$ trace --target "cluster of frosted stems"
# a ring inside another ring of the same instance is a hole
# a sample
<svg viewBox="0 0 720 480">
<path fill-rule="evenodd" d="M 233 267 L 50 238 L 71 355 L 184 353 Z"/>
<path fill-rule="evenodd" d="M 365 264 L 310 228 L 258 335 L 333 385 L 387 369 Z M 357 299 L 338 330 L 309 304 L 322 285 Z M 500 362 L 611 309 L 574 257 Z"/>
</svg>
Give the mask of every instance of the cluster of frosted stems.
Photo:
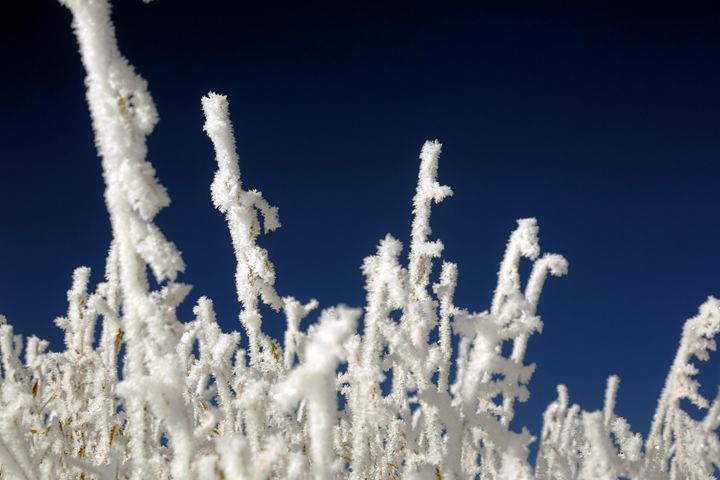
<svg viewBox="0 0 720 480">
<path fill-rule="evenodd" d="M 543 327 L 536 308 L 546 277 L 566 274 L 567 262 L 560 254 L 540 254 L 536 219 L 520 219 L 507 244 L 490 309 L 475 314 L 454 304 L 453 295 L 458 275 L 456 263 L 441 262 L 442 242 L 430 239 L 430 207 L 453 193 L 436 180 L 441 144 L 431 141 L 422 146 L 407 263 L 403 259 L 401 242 L 388 234 L 362 263 L 366 294 L 365 308 L 333 307 L 320 311 L 318 320 L 305 333 L 298 326 L 319 304 L 281 295 L 274 289 L 275 273 L 268 252 L 257 244 L 259 234 L 279 227 L 278 213 L 258 191 L 243 189 L 226 97 L 212 93 L 202 99 L 206 131 L 215 149 L 218 169 L 211 188 L 213 205 L 225 215 L 237 261 L 236 280 L 240 322 L 245 335 L 220 331 L 210 298 L 198 298 L 192 321 L 178 321 L 176 310 L 191 288 L 175 280 L 184 267 L 180 253 L 152 221 L 170 199 L 146 159 L 146 140 L 158 118 L 145 82 L 118 51 L 107 0 L 61 0 L 71 11 L 87 79 L 87 95 L 106 186 L 105 197 L 113 232 L 104 281 L 88 290 L 89 268 L 81 267 L 74 272 L 67 314 L 55 322 L 65 333 L 65 352 L 47 352 L 47 342 L 32 336 L 24 342 L 0 316 L 0 478 L 5 479 L 336 479 L 618 479 L 711 479 L 720 460 L 720 445 L 716 433 L 720 420 L 720 399 L 709 402 L 699 394 L 693 357 L 705 360 L 720 326 L 720 303 L 711 297 L 686 324 L 647 438 L 636 433 L 614 410 L 619 378 L 609 377 L 603 411 L 587 412 L 570 403 L 566 387 L 558 386 L 558 398 L 546 409 L 535 465 L 529 463 L 529 445 L 537 439 L 528 432 L 510 430 L 515 404 L 528 398 L 527 384 L 536 366 L 523 364 L 528 337 Z M 261 304 L 284 316 L 287 325 L 282 344 L 262 332 Z M 687 400 L 707 414 L 700 421 L 680 408 Z M 523 258 L 534 263 L 524 283 L 518 268 Z M 158 288 L 151 289 L 147 275 L 153 275 Z"/>
</svg>

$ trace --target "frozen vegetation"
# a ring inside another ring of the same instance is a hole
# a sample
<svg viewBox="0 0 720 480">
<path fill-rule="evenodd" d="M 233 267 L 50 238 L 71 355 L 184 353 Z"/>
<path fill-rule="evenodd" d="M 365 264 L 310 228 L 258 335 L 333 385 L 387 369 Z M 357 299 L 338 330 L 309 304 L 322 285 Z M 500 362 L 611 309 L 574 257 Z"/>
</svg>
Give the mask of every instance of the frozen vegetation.
<svg viewBox="0 0 720 480">
<path fill-rule="evenodd" d="M 548 406 L 539 438 L 509 429 L 516 403 L 528 399 L 527 385 L 536 366 L 523 363 L 527 340 L 543 326 L 536 309 L 546 277 L 564 275 L 569 265 L 560 254 L 541 254 L 536 219 L 521 219 L 510 236 L 489 310 L 475 313 L 453 304 L 458 266 L 442 261 L 439 279 L 430 279 L 434 264 L 441 261 L 443 243 L 430 237 L 431 206 L 453 194 L 451 188 L 436 181 L 441 144 L 429 140 L 422 148 L 407 263 L 401 242 L 389 235 L 379 241 L 376 252 L 363 261 L 367 305 L 363 308 L 337 307 L 324 309 L 306 333 L 298 325 L 319 303 L 280 295 L 274 287 L 275 274 L 269 253 L 256 243 L 260 234 L 280 227 L 277 210 L 256 190 L 247 190 L 242 183 L 227 99 L 212 92 L 202 99 L 206 132 L 215 149 L 218 169 L 211 187 L 213 205 L 226 217 L 237 263 L 236 284 L 242 333 L 220 331 L 210 298 L 198 298 L 192 322 L 179 322 L 175 312 L 190 290 L 176 279 L 185 266 L 179 252 L 152 221 L 170 199 L 146 159 L 146 139 L 158 117 L 146 84 L 118 50 L 107 0 L 61 0 L 71 11 L 87 79 L 87 95 L 106 187 L 105 197 L 113 232 L 103 283 L 89 288 L 89 268 L 76 268 L 68 295 L 68 313 L 55 321 L 65 333 L 65 352 L 47 352 L 47 342 L 33 336 L 23 341 L 0 316 L 0 479 L 264 479 L 268 478 L 447 479 L 711 479 L 720 460 L 720 446 L 716 432 L 720 419 L 720 397 L 711 402 L 699 395 L 694 360 L 706 360 L 720 326 L 720 302 L 710 297 L 685 325 L 678 350 L 660 397 L 648 437 L 641 436 L 614 410 L 619 378 L 609 377 L 603 411 L 587 412 L 570 402 L 566 387 L 558 386 L 558 399 Z M 262 332 L 262 303 L 285 316 L 287 325 L 282 344 Z M 683 401 L 691 402 L 706 414 L 699 422 L 680 407 Z M 519 262 L 533 261 L 529 279 L 520 279 Z M 534 441 L 539 443 L 536 465 L 528 462 L 528 446 Z M 150 289 L 148 275 L 153 275 L 160 289 Z"/>
</svg>

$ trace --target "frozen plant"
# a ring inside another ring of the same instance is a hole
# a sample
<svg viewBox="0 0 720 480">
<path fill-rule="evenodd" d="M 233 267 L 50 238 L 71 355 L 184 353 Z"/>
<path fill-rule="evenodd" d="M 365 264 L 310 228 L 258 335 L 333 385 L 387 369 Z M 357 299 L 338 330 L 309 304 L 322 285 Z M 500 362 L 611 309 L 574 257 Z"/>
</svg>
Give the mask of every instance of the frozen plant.
<svg viewBox="0 0 720 480">
<path fill-rule="evenodd" d="M 319 304 L 280 295 L 275 288 L 275 271 L 268 252 L 258 244 L 259 235 L 280 227 L 278 213 L 258 191 L 243 189 L 227 99 L 213 92 L 201 100 L 206 119 L 204 128 L 215 149 L 218 169 L 211 187 L 213 205 L 226 217 L 237 262 L 235 280 L 247 350 L 241 349 L 241 333 L 220 331 L 210 298 L 199 297 L 191 321 L 179 321 L 176 310 L 191 288 L 176 281 L 185 266 L 179 252 L 152 221 L 170 199 L 147 160 L 145 139 L 158 118 L 146 84 L 118 50 L 107 0 L 59 0 L 72 11 L 75 32 L 86 71 L 87 96 L 106 186 L 105 197 L 113 232 L 103 283 L 89 289 L 89 268 L 79 267 L 73 274 L 66 315 L 55 320 L 65 334 L 65 351 L 49 352 L 47 342 L 32 336 L 24 341 L 0 315 L 0 479 L 191 479 L 206 480 L 283 478 L 568 480 L 629 478 L 654 480 L 711 479 L 720 464 L 720 395 L 711 402 L 700 396 L 693 359 L 706 360 L 720 326 L 720 301 L 710 297 L 684 326 L 679 348 L 660 398 L 649 435 L 645 439 L 614 411 L 620 379 L 609 377 L 603 411 L 587 412 L 570 403 L 567 388 L 558 386 L 558 398 L 546 409 L 535 466 L 528 462 L 528 446 L 536 439 L 526 429 L 511 431 L 516 402 L 528 400 L 528 384 L 536 366 L 523 363 L 528 339 L 543 327 L 536 310 L 546 277 L 567 274 L 568 263 L 560 254 L 541 254 L 536 219 L 520 219 L 508 242 L 490 308 L 478 313 L 454 305 L 458 266 L 449 262 L 441 263 L 439 279 L 430 278 L 442 258 L 443 242 L 430 238 L 431 207 L 453 193 L 437 180 L 441 144 L 431 140 L 422 147 L 407 262 L 400 241 L 387 234 L 362 264 L 367 299 L 363 309 L 340 305 L 322 310 L 316 323 L 303 333 L 298 326 Z M 284 315 L 287 327 L 282 344 L 263 332 L 261 303 Z M 699 422 L 681 408 L 684 399 L 707 413 Z M 533 261 L 530 277 L 521 279 L 520 262 Z M 151 289 L 148 274 L 160 287 Z"/>
</svg>

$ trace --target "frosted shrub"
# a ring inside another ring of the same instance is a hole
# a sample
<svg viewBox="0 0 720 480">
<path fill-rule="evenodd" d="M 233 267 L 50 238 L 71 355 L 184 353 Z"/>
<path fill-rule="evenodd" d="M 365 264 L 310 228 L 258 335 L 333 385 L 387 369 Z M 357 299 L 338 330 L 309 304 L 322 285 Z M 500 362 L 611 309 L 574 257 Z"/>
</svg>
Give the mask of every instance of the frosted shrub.
<svg viewBox="0 0 720 480">
<path fill-rule="evenodd" d="M 528 446 L 536 439 L 526 430 L 510 430 L 516 401 L 525 402 L 534 366 L 523 363 L 528 338 L 543 327 L 536 308 L 547 276 L 564 276 L 569 265 L 560 254 L 541 254 L 536 219 L 521 219 L 510 236 L 489 310 L 475 313 L 455 305 L 453 297 L 459 267 L 444 261 L 434 284 L 431 275 L 443 252 L 443 242 L 430 238 L 431 206 L 453 194 L 437 180 L 441 144 L 431 141 L 422 146 L 407 263 L 401 242 L 389 235 L 378 242 L 376 253 L 363 261 L 367 305 L 361 309 L 341 305 L 323 310 L 307 332 L 299 331 L 300 322 L 318 306 L 317 300 L 300 301 L 275 291 L 275 271 L 268 252 L 256 243 L 261 233 L 279 228 L 278 212 L 258 191 L 243 188 L 226 97 L 212 93 L 202 99 L 206 132 L 214 146 L 218 169 L 211 187 L 213 205 L 226 217 L 237 262 L 236 287 L 247 351 L 240 348 L 241 333 L 220 331 L 210 298 L 198 298 L 192 322 L 179 322 L 175 312 L 190 290 L 176 279 L 185 266 L 179 252 L 152 220 L 170 200 L 147 160 L 145 139 L 158 118 L 145 82 L 117 49 L 107 0 L 61 0 L 73 13 L 75 30 L 87 76 L 87 95 L 106 185 L 105 197 L 113 232 L 104 281 L 89 291 L 89 268 L 81 267 L 74 271 L 67 315 L 55 321 L 65 333 L 65 352 L 47 352 L 48 343 L 33 336 L 24 342 L 0 316 L 0 479 L 219 479 L 314 478 L 389 479 L 393 478 L 464 479 L 710 479 L 720 462 L 720 396 L 710 403 L 699 394 L 693 357 L 705 361 L 720 327 L 720 302 L 711 297 L 686 324 L 647 439 L 636 433 L 614 409 L 620 379 L 609 377 L 603 411 L 587 412 L 570 403 L 566 387 L 558 385 L 558 398 L 545 411 L 536 465 L 528 463 Z M 262 331 L 261 303 L 285 315 L 287 326 L 282 345 Z M 707 413 L 697 421 L 680 407 L 684 399 Z M 533 261 L 529 279 L 520 278 L 520 262 Z M 149 288 L 148 270 L 160 287 Z"/>
</svg>

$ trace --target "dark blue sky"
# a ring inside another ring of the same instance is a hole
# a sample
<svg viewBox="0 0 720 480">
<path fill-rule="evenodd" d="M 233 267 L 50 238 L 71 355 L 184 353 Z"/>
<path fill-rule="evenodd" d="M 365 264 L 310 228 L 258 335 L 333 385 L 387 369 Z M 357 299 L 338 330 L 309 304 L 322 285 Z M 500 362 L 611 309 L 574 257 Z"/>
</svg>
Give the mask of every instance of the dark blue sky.
<svg viewBox="0 0 720 480">
<path fill-rule="evenodd" d="M 157 217 L 158 223 L 183 252 L 188 268 L 182 279 L 195 287 L 182 311 L 186 319 L 199 294 L 212 297 L 225 329 L 239 329 L 233 281 L 234 260 L 223 216 L 212 208 L 208 188 L 216 167 L 210 143 L 202 131 L 200 97 L 211 89 L 229 95 L 245 187 L 260 189 L 279 210 L 283 228 L 262 238 L 278 271 L 278 291 L 305 300 L 317 296 L 322 306 L 363 303 L 361 261 L 388 231 L 407 244 L 420 146 L 429 137 L 444 142 L 439 181 L 452 187 L 456 195 L 434 208 L 434 234 L 446 243 L 446 259 L 459 263 L 457 305 L 478 311 L 488 307 L 506 240 L 519 217 L 538 217 L 543 249 L 564 254 L 570 262 L 569 276 L 550 280 L 539 305 L 545 332 L 529 341 L 528 360 L 538 363 L 529 402 L 519 408 L 518 419 L 540 434 L 540 413 L 555 396 L 556 383 L 568 384 L 571 398 L 589 410 L 600 409 L 606 376 L 618 373 L 622 379 L 617 407 L 644 434 L 677 345 L 682 324 L 709 294 L 720 295 L 718 184 L 720 148 L 720 5 L 712 2 L 569 2 L 379 3 L 253 2 L 163 0 L 149 4 L 119 0 L 114 15 L 121 49 L 148 81 L 162 119 L 149 141 L 150 158 L 174 203 Z M 5 4 L 0 21 L 1 94 L 0 129 L 0 309 L 22 334 L 39 333 L 59 349 L 62 340 L 51 319 L 65 312 L 65 296 L 74 266 L 90 265 L 99 281 L 111 233 L 102 198 L 103 187 L 84 95 L 84 75 L 70 27 L 70 13 L 51 0 L 27 0 Z M 720 374 L 717 356 L 703 367 L 706 393 L 712 396 Z M 275 335 L 283 329 L 280 318 L 268 318 L 266 328 Z"/>
</svg>

